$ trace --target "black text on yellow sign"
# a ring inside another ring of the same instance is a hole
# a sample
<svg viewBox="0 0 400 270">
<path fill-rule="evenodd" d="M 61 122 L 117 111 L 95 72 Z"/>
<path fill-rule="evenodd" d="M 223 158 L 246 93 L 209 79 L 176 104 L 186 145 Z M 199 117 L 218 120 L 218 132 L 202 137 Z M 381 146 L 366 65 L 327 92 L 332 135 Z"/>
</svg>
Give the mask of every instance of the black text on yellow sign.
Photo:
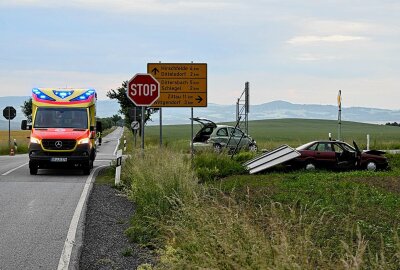
<svg viewBox="0 0 400 270">
<path fill-rule="evenodd" d="M 167 79 L 161 78 L 163 79 L 158 79 L 158 80 L 160 84 L 160 89 L 161 93 L 166 92 L 190 92 L 188 93 L 197 92 L 201 92 L 206 93 L 207 91 L 207 80 L 205 79 Z"/>
<path fill-rule="evenodd" d="M 207 105 L 207 94 L 205 93 L 161 93 L 159 98 L 153 103 L 152 107 L 206 107 Z"/>
<path fill-rule="evenodd" d="M 149 63 L 147 66 L 147 72 L 152 75 L 160 84 L 160 98 L 153 103 L 152 107 L 207 107 L 207 64 L 203 63 Z"/>
<path fill-rule="evenodd" d="M 201 63 L 196 64 L 196 63 L 185 64 L 175 63 L 177 64 L 171 63 L 148 63 L 147 72 L 152 74 L 156 79 L 161 78 L 167 78 L 172 79 L 176 78 L 189 79 L 189 78 L 196 79 L 194 78 L 201 79 L 207 79 L 207 64 Z"/>
</svg>

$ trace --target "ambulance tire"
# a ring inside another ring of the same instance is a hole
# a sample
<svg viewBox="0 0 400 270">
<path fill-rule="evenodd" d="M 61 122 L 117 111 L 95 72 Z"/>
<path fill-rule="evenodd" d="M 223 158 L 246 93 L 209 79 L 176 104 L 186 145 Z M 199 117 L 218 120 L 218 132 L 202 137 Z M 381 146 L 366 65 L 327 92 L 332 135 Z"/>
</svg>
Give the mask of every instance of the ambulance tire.
<svg viewBox="0 0 400 270">
<path fill-rule="evenodd" d="M 83 174 L 85 175 L 89 175 L 91 171 L 91 170 L 93 167 L 93 160 L 90 160 L 83 168 Z"/>
<path fill-rule="evenodd" d="M 38 164 L 35 162 L 30 161 L 29 164 L 30 175 L 37 175 L 38 169 Z"/>
</svg>

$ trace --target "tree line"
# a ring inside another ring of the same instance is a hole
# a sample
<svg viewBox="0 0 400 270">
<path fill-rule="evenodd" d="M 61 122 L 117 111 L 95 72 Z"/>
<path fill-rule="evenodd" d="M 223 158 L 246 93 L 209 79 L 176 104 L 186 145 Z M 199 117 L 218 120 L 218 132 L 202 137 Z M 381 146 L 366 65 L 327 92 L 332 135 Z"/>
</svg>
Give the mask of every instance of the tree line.
<svg viewBox="0 0 400 270">
<path fill-rule="evenodd" d="M 393 123 L 389 122 L 384 125 L 393 126 L 400 126 L 400 123 L 394 122 Z"/>
</svg>

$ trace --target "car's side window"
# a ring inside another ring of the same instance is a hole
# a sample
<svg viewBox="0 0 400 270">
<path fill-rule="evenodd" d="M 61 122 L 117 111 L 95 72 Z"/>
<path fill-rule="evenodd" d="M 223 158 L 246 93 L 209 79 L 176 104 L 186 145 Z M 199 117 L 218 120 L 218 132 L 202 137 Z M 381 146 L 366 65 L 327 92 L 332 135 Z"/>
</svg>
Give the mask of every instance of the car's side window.
<svg viewBox="0 0 400 270">
<path fill-rule="evenodd" d="M 354 150 L 347 145 L 345 144 L 341 144 L 341 145 L 346 151 L 350 152 L 354 152 Z"/>
<path fill-rule="evenodd" d="M 241 130 L 237 129 L 235 129 L 234 132 L 234 136 L 237 137 L 242 137 L 243 136 L 243 132 Z"/>
<path fill-rule="evenodd" d="M 222 128 L 218 130 L 216 134 L 218 136 L 228 136 L 228 133 L 226 128 Z"/>
<path fill-rule="evenodd" d="M 337 144 L 334 144 L 332 145 L 335 152 L 338 153 L 342 153 L 343 151 L 342 147 L 341 146 Z"/>
<path fill-rule="evenodd" d="M 318 144 L 316 143 L 314 144 L 307 148 L 309 149 L 306 150 L 316 151 L 317 149 Z"/>
<path fill-rule="evenodd" d="M 232 135 L 233 137 L 234 133 L 234 128 L 230 127 L 228 127 L 228 136 Z"/>
<path fill-rule="evenodd" d="M 331 152 L 332 150 L 331 144 L 329 143 L 319 143 L 317 149 L 317 151 L 324 152 Z"/>
</svg>

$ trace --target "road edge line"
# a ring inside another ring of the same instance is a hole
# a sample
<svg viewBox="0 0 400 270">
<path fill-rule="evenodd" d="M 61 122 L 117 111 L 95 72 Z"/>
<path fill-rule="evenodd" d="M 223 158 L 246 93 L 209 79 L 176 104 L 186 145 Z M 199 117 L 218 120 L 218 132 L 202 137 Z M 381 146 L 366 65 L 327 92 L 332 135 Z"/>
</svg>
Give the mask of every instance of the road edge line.
<svg viewBox="0 0 400 270">
<path fill-rule="evenodd" d="M 60 270 L 68 270 L 69 265 L 73 248 L 75 244 L 75 239 L 79 221 L 81 214 L 91 188 L 92 186 L 92 182 L 93 178 L 97 175 L 101 168 L 110 166 L 108 165 L 101 165 L 91 172 L 86 181 L 76 208 L 73 216 L 71 220 L 67 235 L 61 255 L 59 261 L 57 269 Z"/>
<path fill-rule="evenodd" d="M 2 176 L 5 176 L 13 172 L 18 169 L 23 167 L 29 164 L 29 162 L 27 162 L 23 164 L 4 173 L 3 172 Z"/>
<path fill-rule="evenodd" d="M 119 136 L 118 141 L 115 149 L 113 153 L 113 154 L 115 157 L 118 150 L 120 143 L 120 139 L 122 138 L 124 131 L 124 127 L 122 127 L 122 131 L 120 137 Z"/>
</svg>

